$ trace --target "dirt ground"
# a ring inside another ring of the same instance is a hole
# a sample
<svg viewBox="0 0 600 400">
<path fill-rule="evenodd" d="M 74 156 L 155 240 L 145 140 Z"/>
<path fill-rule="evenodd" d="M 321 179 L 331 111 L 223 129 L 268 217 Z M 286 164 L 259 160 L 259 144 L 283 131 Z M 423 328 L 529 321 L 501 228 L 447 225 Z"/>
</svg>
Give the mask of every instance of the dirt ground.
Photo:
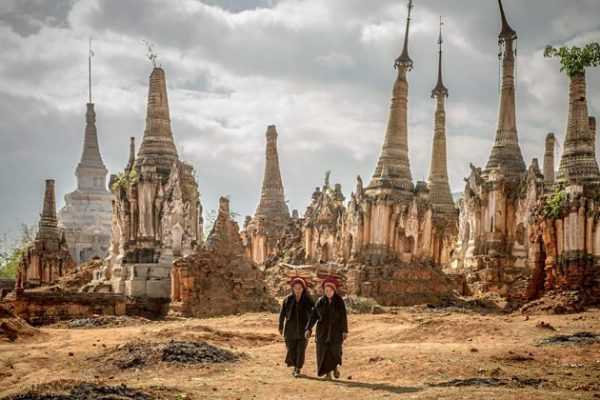
<svg viewBox="0 0 600 400">
<path fill-rule="evenodd" d="M 277 315 L 264 313 L 205 319 L 180 319 L 111 327 L 69 328 L 65 326 L 43 327 L 38 335 L 13 342 L 0 342 L 0 397 L 23 394 L 37 384 L 39 393 L 49 388 L 82 385 L 116 388 L 125 394 L 124 383 L 132 393 L 145 393 L 150 398 L 177 399 L 446 399 L 600 399 L 600 338 L 584 334 L 581 343 L 557 340 L 543 345 L 544 339 L 581 332 L 600 334 L 600 308 L 569 315 L 511 315 L 404 308 L 395 313 L 349 315 L 350 333 L 345 346 L 341 380 L 323 381 L 315 376 L 315 345 L 311 338 L 303 378 L 293 378 L 288 368 L 284 366 L 284 343 L 277 333 Z M 206 342 L 216 355 L 209 362 L 172 362 L 155 352 L 173 342 Z M 131 397 L 96 397 L 101 398 L 146 398 L 139 394 Z M 221 360 L 221 353 L 229 355 Z"/>
</svg>

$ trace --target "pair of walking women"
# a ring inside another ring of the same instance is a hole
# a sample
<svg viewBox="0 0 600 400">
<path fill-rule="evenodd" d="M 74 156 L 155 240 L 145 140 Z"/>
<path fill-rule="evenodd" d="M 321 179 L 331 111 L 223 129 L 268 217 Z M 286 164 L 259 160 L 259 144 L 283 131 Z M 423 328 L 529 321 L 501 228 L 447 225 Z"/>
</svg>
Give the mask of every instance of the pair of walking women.
<svg viewBox="0 0 600 400">
<path fill-rule="evenodd" d="M 347 315 L 344 301 L 338 293 L 338 284 L 336 278 L 325 278 L 322 283 L 324 294 L 315 304 L 308 292 L 306 283 L 302 278 L 297 277 L 291 281 L 292 293 L 284 299 L 279 318 L 279 332 L 284 336 L 287 352 L 285 361 L 288 367 L 293 367 L 293 374 L 296 378 L 301 375 L 301 370 L 304 365 L 306 348 L 314 326 L 316 324 L 317 375 L 326 379 L 331 379 L 333 375 L 336 379 L 340 377 L 339 367 L 342 363 L 342 347 L 348 333 Z"/>
</svg>

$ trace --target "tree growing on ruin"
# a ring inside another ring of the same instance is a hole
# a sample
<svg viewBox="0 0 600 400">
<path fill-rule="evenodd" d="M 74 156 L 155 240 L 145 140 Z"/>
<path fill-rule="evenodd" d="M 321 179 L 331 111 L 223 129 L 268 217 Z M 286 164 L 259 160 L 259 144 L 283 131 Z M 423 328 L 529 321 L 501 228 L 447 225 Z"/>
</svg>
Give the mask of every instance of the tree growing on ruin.
<svg viewBox="0 0 600 400">
<path fill-rule="evenodd" d="M 544 57 L 551 58 L 556 57 L 560 58 L 560 62 L 561 66 L 560 71 L 565 73 L 570 77 L 577 73 L 585 72 L 585 68 L 600 66 L 600 44 L 596 42 L 587 45 L 581 48 L 576 46 L 570 48 L 565 46 L 558 48 L 548 45 L 545 48 L 544 53 Z"/>
<path fill-rule="evenodd" d="M 0 240 L 0 278 L 13 278 L 17 277 L 19 261 L 29 245 L 32 243 L 36 235 L 36 227 L 22 223 L 20 227 L 21 230 L 20 235 L 16 240 L 10 240 L 6 234 Z"/>
</svg>

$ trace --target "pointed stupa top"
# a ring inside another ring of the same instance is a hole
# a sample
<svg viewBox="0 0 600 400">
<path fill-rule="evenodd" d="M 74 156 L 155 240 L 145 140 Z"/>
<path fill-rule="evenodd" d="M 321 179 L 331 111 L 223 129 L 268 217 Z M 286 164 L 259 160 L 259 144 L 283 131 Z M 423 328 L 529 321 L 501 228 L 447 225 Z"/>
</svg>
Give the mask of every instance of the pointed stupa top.
<svg viewBox="0 0 600 400">
<path fill-rule="evenodd" d="M 96 124 L 95 126 L 96 116 L 93 103 L 86 103 L 87 110 L 86 113 L 86 125 L 84 138 L 82 155 L 76 171 L 76 175 L 79 176 L 80 170 L 85 169 L 89 170 L 94 169 L 98 170 L 97 173 L 105 177 L 108 172 L 101 157 L 98 142 Z"/>
<path fill-rule="evenodd" d="M 436 214 L 455 218 L 456 214 L 448 179 L 447 167 L 446 124 L 445 100 L 448 95 L 448 91 L 442 81 L 441 65 L 442 43 L 441 28 L 442 22 L 440 16 L 440 34 L 438 40 L 439 51 L 438 80 L 436 86 L 432 92 L 432 97 L 436 98 L 437 103 L 434 120 L 434 132 L 432 144 L 431 161 L 427 182 L 427 186 L 429 190 L 429 198 Z"/>
<path fill-rule="evenodd" d="M 136 165 L 147 164 L 152 164 L 156 165 L 158 173 L 167 179 L 174 161 L 179 159 L 177 151 L 174 142 L 170 124 L 170 120 L 165 73 L 161 67 L 154 67 L 149 79 L 149 86 L 147 110 L 146 127 L 136 160 Z"/>
<path fill-rule="evenodd" d="M 96 115 L 92 101 L 91 61 L 93 53 L 91 50 L 91 39 L 88 60 L 88 71 L 89 97 L 86 106 L 86 125 L 81 158 L 75 173 L 78 183 L 78 189 L 89 190 L 89 189 L 106 190 L 105 185 L 105 181 L 108 171 L 103 162 L 99 148 L 96 124 Z"/>
<path fill-rule="evenodd" d="M 397 76 L 393 86 L 387 128 L 381 152 L 374 172 L 365 192 L 370 195 L 378 193 L 384 190 L 391 190 L 395 196 L 402 198 L 412 197 L 414 188 L 408 155 L 408 89 L 407 72 L 412 66 L 412 61 L 408 55 L 408 38 L 410 15 L 413 0 L 409 0 L 406 31 L 402 55 L 394 62 L 397 70 Z"/>
<path fill-rule="evenodd" d="M 502 61 L 502 83 L 497 130 L 496 132 L 494 144 L 485 169 L 486 173 L 493 169 L 499 169 L 506 175 L 514 176 L 522 174 L 526 171 L 526 166 L 519 145 L 516 123 L 515 100 L 515 55 L 513 47 L 513 42 L 516 37 L 516 32 L 509 27 L 500 0 L 499 1 L 503 27 L 499 39 L 499 43 L 504 45 Z"/>
<path fill-rule="evenodd" d="M 448 89 L 444 86 L 442 78 L 442 45 L 443 41 L 442 36 L 442 27 L 443 23 L 440 15 L 440 27 L 438 41 L 439 50 L 438 67 L 438 76 L 436 85 L 431 93 L 431 97 L 442 96 L 448 97 Z"/>
<path fill-rule="evenodd" d="M 503 42 L 504 40 L 509 39 L 515 40 L 517 37 L 516 31 L 513 30 L 508 23 L 503 7 L 501 0 L 498 0 L 501 15 L 501 19 L 502 25 L 501 30 L 498 36 L 499 42 Z"/>
<path fill-rule="evenodd" d="M 277 139 L 278 135 L 275 125 L 267 126 L 266 137 L 265 164 L 264 176 L 260 200 L 255 213 L 257 217 L 261 217 L 270 220 L 283 220 L 287 221 L 290 217 L 289 210 L 285 200 L 284 190 L 282 182 L 277 147 Z"/>
<path fill-rule="evenodd" d="M 408 53 L 408 39 L 409 33 L 410 17 L 411 11 L 413 7 L 412 0 L 409 0 L 407 8 L 408 8 L 408 12 L 406 24 L 405 34 L 403 48 L 401 55 L 396 59 L 394 64 L 395 68 L 402 66 L 406 67 L 410 70 L 413 66 L 413 62 Z"/>
<path fill-rule="evenodd" d="M 38 227 L 38 231 L 36 236 L 36 240 L 39 240 L 55 242 L 56 246 L 58 245 L 60 239 L 59 234 L 55 198 L 55 181 L 52 179 L 47 179 L 45 183 L 45 193 L 43 203 L 43 207 Z"/>
</svg>

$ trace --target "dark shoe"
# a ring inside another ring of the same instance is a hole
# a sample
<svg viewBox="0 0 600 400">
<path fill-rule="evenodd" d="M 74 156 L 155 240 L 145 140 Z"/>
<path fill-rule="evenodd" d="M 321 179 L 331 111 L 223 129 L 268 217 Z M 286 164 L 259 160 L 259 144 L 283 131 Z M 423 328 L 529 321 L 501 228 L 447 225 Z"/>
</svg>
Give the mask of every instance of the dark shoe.
<svg viewBox="0 0 600 400">
<path fill-rule="evenodd" d="M 340 373 L 338 368 L 337 366 L 334 370 L 333 375 L 336 379 L 339 379 L 340 377 Z"/>
<path fill-rule="evenodd" d="M 293 368 L 292 375 L 296 376 L 297 372 L 297 368 Z"/>
<path fill-rule="evenodd" d="M 332 376 L 331 373 L 327 373 L 323 378 L 325 380 L 332 380 Z"/>
<path fill-rule="evenodd" d="M 295 368 L 294 371 L 293 375 L 294 375 L 295 378 L 299 377 L 301 374 L 301 370 L 299 368 Z"/>
</svg>

